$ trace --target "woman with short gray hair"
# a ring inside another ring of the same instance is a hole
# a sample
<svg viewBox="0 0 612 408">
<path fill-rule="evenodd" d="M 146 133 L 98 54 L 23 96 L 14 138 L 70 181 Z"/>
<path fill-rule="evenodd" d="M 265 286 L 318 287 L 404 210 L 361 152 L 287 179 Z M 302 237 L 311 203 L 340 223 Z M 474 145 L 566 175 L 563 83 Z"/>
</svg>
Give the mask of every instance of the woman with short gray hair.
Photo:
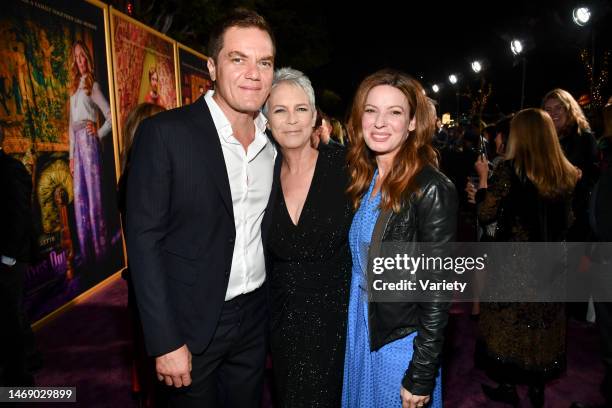
<svg viewBox="0 0 612 408">
<path fill-rule="evenodd" d="M 269 119 L 268 126 L 283 156 L 280 175 L 281 188 L 271 200 L 274 204 L 267 246 L 269 266 L 268 275 L 271 303 L 271 347 L 277 400 L 274 406 L 285 407 L 340 407 L 342 380 L 348 300 L 348 285 L 351 268 L 348 233 L 352 218 L 352 211 L 347 197 L 344 192 L 348 179 L 346 170 L 344 149 L 320 144 L 318 150 L 311 142 L 316 119 L 315 98 L 310 80 L 301 72 L 290 68 L 282 68 L 275 72 L 271 93 L 263 111 Z"/>
</svg>

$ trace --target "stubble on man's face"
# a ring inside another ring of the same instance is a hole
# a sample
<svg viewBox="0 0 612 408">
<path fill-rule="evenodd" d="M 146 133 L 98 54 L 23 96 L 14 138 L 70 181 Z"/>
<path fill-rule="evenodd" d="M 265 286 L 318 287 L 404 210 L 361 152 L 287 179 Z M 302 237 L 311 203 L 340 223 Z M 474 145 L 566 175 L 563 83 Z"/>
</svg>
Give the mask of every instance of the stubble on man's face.
<svg viewBox="0 0 612 408">
<path fill-rule="evenodd" d="M 242 28 L 238 27 L 231 27 L 226 30 L 223 40 L 223 46 L 216 61 L 209 59 L 208 65 L 211 77 L 215 82 L 215 99 L 224 110 L 228 109 L 237 113 L 257 113 L 269 95 L 272 83 L 274 67 L 274 48 L 270 37 L 267 32 L 255 27 Z"/>
</svg>

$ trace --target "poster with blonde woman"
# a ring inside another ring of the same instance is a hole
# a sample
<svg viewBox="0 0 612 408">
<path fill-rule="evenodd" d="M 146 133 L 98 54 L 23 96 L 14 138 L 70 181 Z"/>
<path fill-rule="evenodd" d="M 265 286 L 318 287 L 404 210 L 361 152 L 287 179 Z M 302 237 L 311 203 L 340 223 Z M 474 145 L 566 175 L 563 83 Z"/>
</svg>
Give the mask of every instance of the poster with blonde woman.
<svg viewBox="0 0 612 408">
<path fill-rule="evenodd" d="M 105 5 L 94 0 L 86 1 L 55 0 L 31 2 L 9 2 L 0 17 L 0 124 L 5 132 L 4 151 L 23 162 L 30 175 L 33 187 L 32 199 L 34 252 L 25 279 L 25 300 L 27 311 L 32 321 L 36 321 L 84 292 L 123 267 L 124 257 L 119 218 L 116 206 L 116 165 L 108 58 L 106 50 L 108 11 Z"/>
<path fill-rule="evenodd" d="M 101 91 L 93 70 L 91 53 L 82 41 L 77 40 L 72 47 L 71 64 L 71 85 L 69 130 L 70 146 L 69 152 L 71 173 L 73 177 L 75 218 L 80 251 L 81 262 L 85 263 L 92 260 L 100 260 L 105 256 L 108 249 L 108 236 L 102 206 L 101 179 L 101 166 L 100 141 L 112 132 L 111 116 L 109 103 Z M 103 114 L 102 126 L 97 127 L 99 113 Z"/>
</svg>

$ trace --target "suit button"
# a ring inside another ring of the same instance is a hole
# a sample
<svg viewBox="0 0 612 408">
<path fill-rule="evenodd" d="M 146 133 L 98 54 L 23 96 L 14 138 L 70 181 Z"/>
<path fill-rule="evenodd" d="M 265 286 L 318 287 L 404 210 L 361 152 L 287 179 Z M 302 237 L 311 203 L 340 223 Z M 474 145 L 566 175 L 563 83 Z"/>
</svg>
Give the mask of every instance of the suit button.
<svg viewBox="0 0 612 408">
<path fill-rule="evenodd" d="M 226 277 L 229 277 L 230 275 L 230 270 L 228 269 L 226 269 L 225 274 Z"/>
<path fill-rule="evenodd" d="M 236 238 L 233 237 L 229 238 L 228 242 L 231 244 L 234 244 L 235 240 L 235 239 Z"/>
</svg>

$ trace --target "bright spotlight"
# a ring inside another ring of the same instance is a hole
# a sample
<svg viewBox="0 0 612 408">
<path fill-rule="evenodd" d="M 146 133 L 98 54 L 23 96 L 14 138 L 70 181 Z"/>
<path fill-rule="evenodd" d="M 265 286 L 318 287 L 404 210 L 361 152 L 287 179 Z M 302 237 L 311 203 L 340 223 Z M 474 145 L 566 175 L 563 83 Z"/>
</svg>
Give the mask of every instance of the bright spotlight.
<svg viewBox="0 0 612 408">
<path fill-rule="evenodd" d="M 523 44 L 520 40 L 516 39 L 514 40 L 512 40 L 510 46 L 511 46 L 511 50 L 514 55 L 518 55 L 522 53 L 523 51 Z"/>
<path fill-rule="evenodd" d="M 590 9 L 586 7 L 580 7 L 578 8 L 573 9 L 572 15 L 574 23 L 578 25 L 579 26 L 584 26 L 590 21 L 591 13 Z"/>
<path fill-rule="evenodd" d="M 433 93 L 438 93 L 440 89 L 440 87 L 436 84 L 435 83 L 432 87 L 432 90 L 435 92 Z"/>
<path fill-rule="evenodd" d="M 457 76 L 454 74 L 450 74 L 448 78 L 450 83 L 452 84 L 456 84 L 458 80 Z"/>
<path fill-rule="evenodd" d="M 472 62 L 471 65 L 472 70 L 476 73 L 479 73 L 482 69 L 482 65 L 480 61 L 476 60 Z"/>
</svg>

